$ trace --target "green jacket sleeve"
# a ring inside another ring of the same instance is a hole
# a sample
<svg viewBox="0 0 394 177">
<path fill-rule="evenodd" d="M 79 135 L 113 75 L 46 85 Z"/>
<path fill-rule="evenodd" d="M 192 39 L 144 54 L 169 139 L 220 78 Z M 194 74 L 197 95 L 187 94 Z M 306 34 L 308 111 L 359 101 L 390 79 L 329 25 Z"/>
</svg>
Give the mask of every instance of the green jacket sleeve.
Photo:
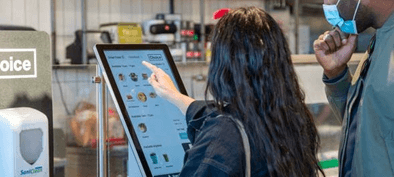
<svg viewBox="0 0 394 177">
<path fill-rule="evenodd" d="M 325 85 L 325 90 L 328 101 L 335 116 L 342 122 L 344 116 L 346 105 L 348 91 L 351 85 L 352 76 L 348 68 L 346 68 L 344 72 L 337 77 L 338 78 L 328 79 L 324 74 L 323 79 L 323 81 Z"/>
</svg>

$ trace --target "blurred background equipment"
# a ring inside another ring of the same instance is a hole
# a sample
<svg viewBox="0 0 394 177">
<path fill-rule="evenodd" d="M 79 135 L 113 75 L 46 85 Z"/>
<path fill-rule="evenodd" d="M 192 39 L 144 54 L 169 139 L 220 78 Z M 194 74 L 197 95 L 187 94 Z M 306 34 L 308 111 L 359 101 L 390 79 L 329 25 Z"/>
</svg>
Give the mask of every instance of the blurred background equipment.
<svg viewBox="0 0 394 177">
<path fill-rule="evenodd" d="M 145 43 L 163 43 L 168 45 L 171 53 L 175 61 L 181 61 L 185 53 L 182 49 L 181 21 L 181 14 L 156 14 L 155 19 L 147 20 L 142 22 L 143 34 L 143 38 Z"/>
<path fill-rule="evenodd" d="M 149 43 L 164 43 L 168 45 L 173 45 L 175 42 L 175 33 L 177 32 L 177 28 L 175 24 L 167 23 L 162 19 L 151 19 L 153 20 L 148 20 L 143 22 L 143 26 L 142 24 L 143 30 L 144 40 Z"/>
<path fill-rule="evenodd" d="M 98 43 L 112 43 L 112 41 L 109 32 L 105 31 L 91 30 L 89 30 L 85 32 L 85 33 L 87 37 L 87 48 L 86 46 L 88 63 L 96 63 L 95 55 L 94 54 L 93 50 L 93 46 Z M 76 31 L 75 32 L 75 39 L 73 43 L 66 47 L 66 58 L 70 58 L 71 60 L 71 64 L 82 64 L 82 30 L 78 30 Z"/>
</svg>

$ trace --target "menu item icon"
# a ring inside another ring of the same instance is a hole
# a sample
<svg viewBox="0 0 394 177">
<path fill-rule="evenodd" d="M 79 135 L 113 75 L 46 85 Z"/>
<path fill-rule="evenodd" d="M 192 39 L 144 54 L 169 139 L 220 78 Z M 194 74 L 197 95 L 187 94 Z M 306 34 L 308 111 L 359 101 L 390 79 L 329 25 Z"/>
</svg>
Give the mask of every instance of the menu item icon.
<svg viewBox="0 0 394 177">
<path fill-rule="evenodd" d="M 147 80 L 149 77 L 147 73 L 142 73 L 142 76 L 144 80 Z"/>
<path fill-rule="evenodd" d="M 146 102 L 147 101 L 147 97 L 146 96 L 143 92 L 139 92 L 137 96 L 138 96 L 138 99 L 142 102 Z"/>
<path fill-rule="evenodd" d="M 152 159 L 153 164 L 157 164 L 158 162 L 157 156 L 156 153 L 151 153 L 150 155 L 151 161 Z"/>
<path fill-rule="evenodd" d="M 144 123 L 140 123 L 138 126 L 139 130 L 143 133 L 145 133 L 147 130 L 147 128 L 145 124 Z"/>
<path fill-rule="evenodd" d="M 117 75 L 119 76 L 118 77 L 120 81 L 125 81 L 125 76 L 121 73 Z"/>
<path fill-rule="evenodd" d="M 163 155 L 165 162 L 169 162 L 169 158 L 167 154 L 163 154 Z"/>
<path fill-rule="evenodd" d="M 185 152 L 190 149 L 192 148 L 192 147 L 191 143 L 182 143 L 182 146 Z"/>
<path fill-rule="evenodd" d="M 188 137 L 187 133 L 181 132 L 183 133 L 179 133 L 180 138 L 183 139 L 188 139 Z"/>
<path fill-rule="evenodd" d="M 158 95 L 154 92 L 152 92 L 148 95 L 152 98 L 156 98 L 157 96 Z"/>
<path fill-rule="evenodd" d="M 131 94 L 127 94 L 129 95 L 126 95 L 127 100 L 132 100 L 133 98 Z"/>
<path fill-rule="evenodd" d="M 136 82 L 137 80 L 138 82 L 138 75 L 135 73 L 130 73 L 130 75 L 129 75 L 131 79 L 132 80 Z"/>
</svg>

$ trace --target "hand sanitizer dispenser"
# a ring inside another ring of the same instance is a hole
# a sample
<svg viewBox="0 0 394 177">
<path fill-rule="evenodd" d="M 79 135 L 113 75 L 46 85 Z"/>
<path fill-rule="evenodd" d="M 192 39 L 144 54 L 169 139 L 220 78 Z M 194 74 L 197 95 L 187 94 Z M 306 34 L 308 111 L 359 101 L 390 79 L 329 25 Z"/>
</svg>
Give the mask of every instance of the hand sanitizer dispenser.
<svg viewBox="0 0 394 177">
<path fill-rule="evenodd" d="M 14 177 L 49 177 L 49 162 L 48 155 L 49 157 L 48 142 L 48 121 L 46 116 L 39 111 L 32 108 L 23 107 L 25 108 L 0 109 L 0 116 L 0 172 L 1 176 Z"/>
</svg>

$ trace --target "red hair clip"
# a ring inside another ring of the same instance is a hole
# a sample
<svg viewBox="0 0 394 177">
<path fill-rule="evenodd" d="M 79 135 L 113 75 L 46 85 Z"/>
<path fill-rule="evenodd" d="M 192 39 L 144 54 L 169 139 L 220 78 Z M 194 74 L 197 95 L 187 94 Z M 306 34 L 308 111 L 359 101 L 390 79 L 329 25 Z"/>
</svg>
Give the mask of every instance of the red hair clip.
<svg viewBox="0 0 394 177">
<path fill-rule="evenodd" d="M 212 17 L 214 20 L 219 19 L 225 15 L 229 13 L 228 12 L 232 9 L 228 8 L 221 8 L 223 9 L 219 9 L 213 13 L 213 17 Z"/>
</svg>

